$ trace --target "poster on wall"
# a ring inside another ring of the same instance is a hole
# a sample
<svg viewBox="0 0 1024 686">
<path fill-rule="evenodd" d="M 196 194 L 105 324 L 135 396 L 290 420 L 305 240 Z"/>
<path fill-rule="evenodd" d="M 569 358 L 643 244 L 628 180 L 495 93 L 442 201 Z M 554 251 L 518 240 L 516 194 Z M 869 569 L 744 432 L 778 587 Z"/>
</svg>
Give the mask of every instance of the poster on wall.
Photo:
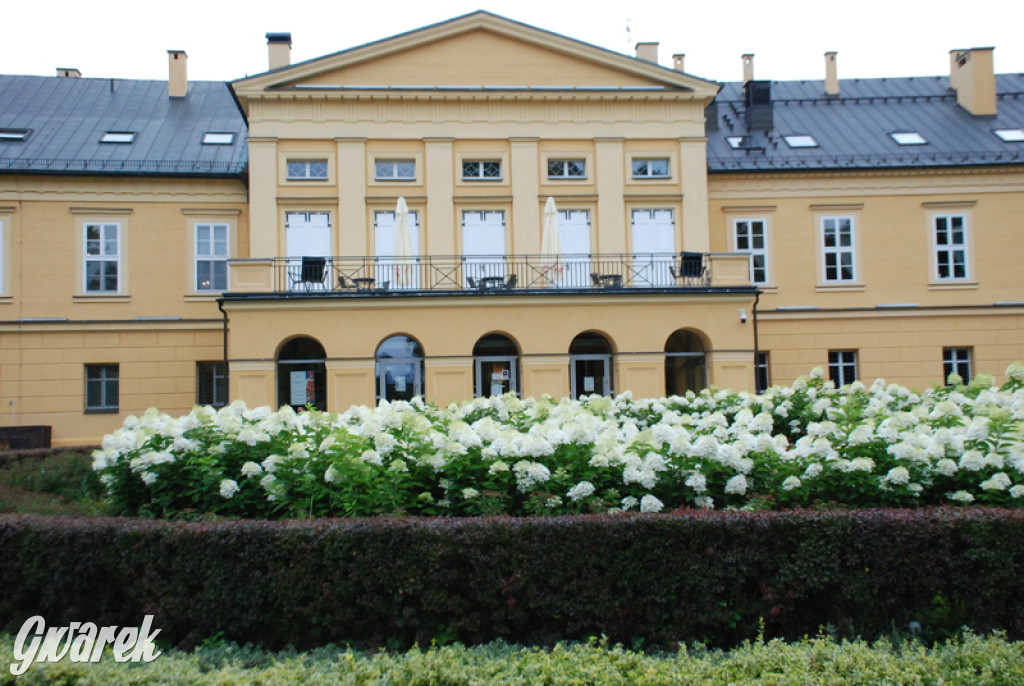
<svg viewBox="0 0 1024 686">
<path fill-rule="evenodd" d="M 304 406 L 312 403 L 315 397 L 315 383 L 313 371 L 292 371 L 290 374 L 290 404 L 297 406 Z"/>
<path fill-rule="evenodd" d="M 584 392 L 593 393 L 595 389 L 595 378 L 591 376 L 585 376 L 583 382 Z"/>
</svg>

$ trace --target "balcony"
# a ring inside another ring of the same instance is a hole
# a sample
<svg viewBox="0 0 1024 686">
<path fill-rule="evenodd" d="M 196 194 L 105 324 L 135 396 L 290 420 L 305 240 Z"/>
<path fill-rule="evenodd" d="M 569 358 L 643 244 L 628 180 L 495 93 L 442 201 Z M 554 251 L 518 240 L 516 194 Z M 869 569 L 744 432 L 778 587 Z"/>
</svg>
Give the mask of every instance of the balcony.
<svg viewBox="0 0 1024 686">
<path fill-rule="evenodd" d="M 231 260 L 231 296 L 262 295 L 365 297 L 392 295 L 472 295 L 641 292 L 722 289 L 753 290 L 749 282 L 747 254 L 685 252 L 680 253 L 608 254 L 563 254 L 556 259 L 543 255 L 374 257 L 304 257 Z"/>
</svg>

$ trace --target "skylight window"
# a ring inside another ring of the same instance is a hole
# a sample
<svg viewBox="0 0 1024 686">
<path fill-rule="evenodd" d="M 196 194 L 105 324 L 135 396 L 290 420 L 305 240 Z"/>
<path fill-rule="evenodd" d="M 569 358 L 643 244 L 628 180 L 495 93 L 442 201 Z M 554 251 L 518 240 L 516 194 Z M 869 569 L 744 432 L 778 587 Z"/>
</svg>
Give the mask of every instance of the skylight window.
<svg viewBox="0 0 1024 686">
<path fill-rule="evenodd" d="M 790 135 L 782 136 L 790 148 L 802 148 L 819 147 L 817 142 L 811 135 L 802 134 L 798 135 Z"/>
<path fill-rule="evenodd" d="M 927 144 L 927 140 L 918 132 L 894 132 L 889 134 L 894 141 L 900 145 L 922 145 Z"/>
<path fill-rule="evenodd" d="M 205 132 L 201 141 L 203 145 L 232 145 L 234 142 L 234 133 L 209 132 Z"/>
<path fill-rule="evenodd" d="M 4 142 L 23 141 L 27 139 L 29 132 L 27 129 L 14 129 L 0 128 L 0 142 Z"/>
<path fill-rule="evenodd" d="M 1020 128 L 1014 129 L 1000 129 L 994 130 L 995 135 L 996 135 L 1005 142 L 1024 142 L 1024 129 Z"/>
<path fill-rule="evenodd" d="M 731 149 L 744 149 L 754 147 L 753 138 L 750 136 L 729 136 L 725 138 Z"/>
<path fill-rule="evenodd" d="M 103 143 L 125 143 L 130 144 L 134 142 L 135 134 L 134 132 L 124 132 L 108 131 L 101 137 L 100 142 Z"/>
</svg>

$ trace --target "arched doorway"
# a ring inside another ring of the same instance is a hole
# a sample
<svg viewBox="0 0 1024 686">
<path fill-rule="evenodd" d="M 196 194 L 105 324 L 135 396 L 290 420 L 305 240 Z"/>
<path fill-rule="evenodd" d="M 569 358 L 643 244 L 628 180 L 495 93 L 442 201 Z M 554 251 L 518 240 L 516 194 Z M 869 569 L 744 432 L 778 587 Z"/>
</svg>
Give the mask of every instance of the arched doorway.
<svg viewBox="0 0 1024 686">
<path fill-rule="evenodd" d="M 612 363 L 613 348 L 604 336 L 595 332 L 585 332 L 575 337 L 569 348 L 570 360 L 570 390 L 573 398 L 592 394 L 609 395 L 613 394 Z"/>
<path fill-rule="evenodd" d="M 665 344 L 665 364 L 666 396 L 682 395 L 689 391 L 698 392 L 707 387 L 706 358 L 705 346 L 701 338 L 692 331 L 680 329 L 672 333 Z"/>
<path fill-rule="evenodd" d="M 421 344 L 411 337 L 404 335 L 395 335 L 382 342 L 377 348 L 375 362 L 377 389 L 377 400 L 409 400 L 424 394 L 424 354 Z"/>
<path fill-rule="evenodd" d="M 326 384 L 326 354 L 322 345 L 314 339 L 307 337 L 296 337 L 286 342 L 280 349 L 277 357 L 278 405 L 290 405 L 296 409 L 307 409 L 314 407 L 320 410 L 326 410 L 327 389 Z"/>
<path fill-rule="evenodd" d="M 474 363 L 475 397 L 485 397 L 513 393 L 519 394 L 518 377 L 519 352 L 515 342 L 503 334 L 488 334 L 479 339 L 473 349 Z"/>
</svg>

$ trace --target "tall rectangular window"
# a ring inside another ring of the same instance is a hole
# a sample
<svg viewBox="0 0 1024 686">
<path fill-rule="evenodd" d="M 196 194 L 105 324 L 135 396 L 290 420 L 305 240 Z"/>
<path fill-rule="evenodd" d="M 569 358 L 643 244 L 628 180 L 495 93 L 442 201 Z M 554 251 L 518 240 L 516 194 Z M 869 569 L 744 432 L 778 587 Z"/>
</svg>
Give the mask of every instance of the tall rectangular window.
<svg viewBox="0 0 1024 686">
<path fill-rule="evenodd" d="M 854 350 L 834 350 L 828 352 L 829 368 L 829 377 L 837 387 L 841 387 L 857 380 L 857 352 Z"/>
<path fill-rule="evenodd" d="M 196 401 L 198 405 L 217 407 L 222 407 L 228 404 L 228 380 L 227 365 L 222 361 L 212 361 L 210 362 L 197 362 L 197 388 Z"/>
<path fill-rule="evenodd" d="M 958 375 L 963 383 L 969 382 L 972 377 L 971 368 L 972 349 L 969 347 L 945 347 L 943 350 L 943 360 L 944 382 L 948 384 L 950 376 L 954 374 Z"/>
<path fill-rule="evenodd" d="M 933 218 L 934 225 L 935 261 L 936 275 L 939 281 L 962 280 L 968 278 L 968 256 L 966 220 L 965 215 L 938 215 Z"/>
<path fill-rule="evenodd" d="M 227 224 L 196 223 L 195 228 L 195 259 L 196 291 L 226 291 L 228 286 L 228 278 L 229 228 Z"/>
<path fill-rule="evenodd" d="M 856 278 L 855 265 L 855 245 L 853 217 L 823 217 L 821 221 L 824 276 L 824 281 L 837 283 L 854 282 Z"/>
<path fill-rule="evenodd" d="M 744 252 L 750 254 L 750 275 L 751 283 L 758 284 L 764 284 L 768 282 L 768 272 L 766 242 L 765 220 L 736 220 L 734 224 L 735 234 L 735 247 L 737 252 Z"/>
<path fill-rule="evenodd" d="M 84 227 L 85 231 L 84 271 L 85 277 L 85 292 L 90 293 L 117 293 L 120 289 L 120 225 L 115 223 L 86 223 Z"/>
<path fill-rule="evenodd" d="M 86 364 L 85 369 L 85 411 L 89 413 L 106 413 L 119 411 L 119 368 L 117 364 Z"/>
<path fill-rule="evenodd" d="M 755 392 L 762 393 L 770 387 L 770 370 L 769 353 L 765 351 L 757 351 L 755 361 Z"/>
</svg>

